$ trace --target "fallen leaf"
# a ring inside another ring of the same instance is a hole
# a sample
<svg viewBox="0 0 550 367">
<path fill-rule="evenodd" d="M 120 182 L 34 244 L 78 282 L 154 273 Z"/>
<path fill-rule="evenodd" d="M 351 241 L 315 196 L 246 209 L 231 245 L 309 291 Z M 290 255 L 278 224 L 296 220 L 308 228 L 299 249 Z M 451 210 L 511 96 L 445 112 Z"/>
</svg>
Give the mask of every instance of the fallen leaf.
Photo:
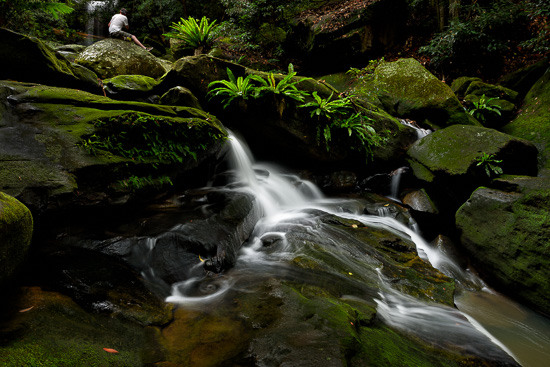
<svg viewBox="0 0 550 367">
<path fill-rule="evenodd" d="M 32 309 L 33 309 L 34 306 L 31 306 L 31 307 L 24 309 L 23 309 L 18 312 L 22 313 L 30 311 Z"/>
<path fill-rule="evenodd" d="M 103 350 L 109 353 L 120 353 L 117 350 L 109 348 L 103 348 Z"/>
<path fill-rule="evenodd" d="M 358 227 L 357 224 L 352 224 L 353 229 L 354 228 L 357 228 Z"/>
</svg>

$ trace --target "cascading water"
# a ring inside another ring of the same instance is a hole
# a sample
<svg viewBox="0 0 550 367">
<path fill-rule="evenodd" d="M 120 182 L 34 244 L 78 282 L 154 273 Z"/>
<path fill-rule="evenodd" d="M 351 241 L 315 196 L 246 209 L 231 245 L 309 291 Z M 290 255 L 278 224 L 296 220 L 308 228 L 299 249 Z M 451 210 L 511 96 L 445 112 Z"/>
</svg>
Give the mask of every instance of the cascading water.
<svg viewBox="0 0 550 367">
<path fill-rule="evenodd" d="M 232 148 L 231 161 L 237 181 L 227 186 L 234 190 L 241 190 L 255 194 L 264 215 L 256 225 L 247 245 L 242 249 L 235 267 L 225 273 L 223 277 L 212 278 L 197 276 L 172 285 L 172 294 L 166 301 L 182 304 L 186 307 L 200 307 L 222 299 L 229 289 L 247 290 L 251 278 L 246 275 L 254 274 L 255 281 L 262 277 L 277 277 L 281 279 L 307 279 L 312 276 L 304 270 L 293 270 L 284 264 L 299 256 L 306 256 L 300 242 L 288 241 L 294 228 L 300 228 L 313 241 L 338 242 L 339 233 L 333 233 L 319 225 L 318 216 L 327 213 L 357 221 L 368 227 L 378 227 L 414 242 L 419 256 L 456 281 L 458 290 L 456 300 L 457 309 L 437 304 L 428 304 L 400 292 L 378 271 L 370 270 L 352 260 L 363 257 L 365 262 L 373 262 L 351 246 L 333 254 L 334 261 L 344 264 L 349 273 L 364 279 L 377 279 L 377 288 L 360 284 L 339 274 L 330 275 L 333 282 L 347 282 L 345 288 L 350 290 L 350 294 L 343 297 L 360 298 L 377 306 L 377 316 L 388 325 L 403 332 L 413 334 L 432 343 L 452 344 L 478 355 L 490 356 L 504 350 L 525 367 L 543 366 L 549 355 L 550 345 L 550 321 L 492 291 L 470 269 L 463 269 L 437 249 L 430 246 L 414 230 L 390 217 L 364 215 L 357 201 L 346 199 L 331 199 L 324 197 L 315 186 L 292 175 L 281 174 L 275 167 L 254 163 L 246 147 L 235 137 L 231 135 L 230 142 Z M 331 282 L 328 278 L 321 282 Z M 312 282 L 320 280 L 309 278 Z"/>
<path fill-rule="evenodd" d="M 104 35 L 105 24 L 101 24 L 95 15 L 95 13 L 97 10 L 105 5 L 104 1 L 89 1 L 86 5 L 88 19 L 86 23 L 86 28 L 85 32 L 86 34 L 85 45 L 91 45 L 96 37 Z"/>
</svg>

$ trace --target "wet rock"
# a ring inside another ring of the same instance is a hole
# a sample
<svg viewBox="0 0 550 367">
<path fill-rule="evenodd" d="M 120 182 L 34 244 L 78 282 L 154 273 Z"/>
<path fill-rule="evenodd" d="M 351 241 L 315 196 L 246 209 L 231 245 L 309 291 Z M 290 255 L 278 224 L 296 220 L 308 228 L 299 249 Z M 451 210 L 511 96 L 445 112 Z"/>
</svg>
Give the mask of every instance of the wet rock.
<svg viewBox="0 0 550 367">
<path fill-rule="evenodd" d="M 536 162 L 537 150 L 535 146 L 528 141 L 487 128 L 474 126 L 454 125 L 428 135 L 415 143 L 408 151 L 409 161 L 414 174 L 417 178 L 430 184 L 432 195 L 436 195 L 436 200 L 440 205 L 444 203 L 448 206 L 461 205 L 469 196 L 474 189 L 489 182 L 490 178 L 483 165 L 479 163 L 483 154 L 494 155 L 494 160 L 503 160 L 499 163 L 494 162 L 501 168 L 505 174 L 519 174 L 532 175 L 536 174 Z M 490 175 L 495 174 L 489 170 Z M 442 196 L 447 199 L 442 200 Z"/>
<path fill-rule="evenodd" d="M 427 193 L 424 189 L 418 189 L 420 190 L 415 190 L 407 192 L 404 196 L 402 200 L 403 203 L 409 206 L 416 211 L 420 211 L 424 212 L 437 214 L 438 210 L 436 206 Z"/>
<path fill-rule="evenodd" d="M 521 177 L 499 179 L 494 185 L 503 189 L 489 188 L 478 188 L 470 198 L 456 213 L 456 224 L 461 234 L 461 241 L 464 248 L 486 280 L 504 293 L 514 296 L 547 314 L 550 313 L 550 265 L 547 257 L 550 222 L 547 211 L 547 205 L 550 199 L 550 181 L 545 178 Z"/>
<path fill-rule="evenodd" d="M 25 260 L 30 245 L 33 232 L 33 218 L 31 212 L 20 202 L 14 198 L 0 191 L 0 285 L 4 285 L 10 280 L 14 273 Z"/>
</svg>

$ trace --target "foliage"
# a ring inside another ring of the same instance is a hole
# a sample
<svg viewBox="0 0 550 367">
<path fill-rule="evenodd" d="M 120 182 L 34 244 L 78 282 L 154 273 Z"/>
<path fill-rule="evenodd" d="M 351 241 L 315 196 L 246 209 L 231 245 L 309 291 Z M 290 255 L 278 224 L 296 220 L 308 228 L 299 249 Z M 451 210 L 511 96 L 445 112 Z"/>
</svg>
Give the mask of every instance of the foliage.
<svg viewBox="0 0 550 367">
<path fill-rule="evenodd" d="M 533 52 L 543 54 L 548 54 L 550 51 L 550 3 L 545 0 L 535 0 L 529 1 L 525 4 L 527 15 L 531 21 L 530 28 L 534 36 L 520 43 L 519 46 L 529 49 Z"/>
<path fill-rule="evenodd" d="M 53 0 L 36 0 L 32 1 L 14 0 L 9 1 L 5 0 L 0 0 L 0 26 L 19 32 L 44 39 L 55 39 L 64 35 L 58 36 L 55 32 L 56 29 L 65 29 L 65 33 L 75 33 L 67 27 L 66 19 L 70 14 L 74 12 L 74 6 L 71 1 L 60 2 Z"/>
<path fill-rule="evenodd" d="M 119 181 L 118 184 L 124 187 L 133 191 L 141 189 L 147 187 L 162 187 L 166 185 L 173 186 L 173 183 L 169 176 L 163 175 L 164 176 L 152 177 L 151 175 L 144 177 L 139 177 L 134 175 L 124 180 Z"/>
<path fill-rule="evenodd" d="M 171 25 L 171 28 L 175 30 L 174 32 L 164 34 L 164 36 L 182 40 L 188 47 L 195 50 L 195 55 L 200 54 L 214 45 L 217 32 L 219 29 L 219 25 L 216 25 L 216 19 L 211 22 L 204 15 L 199 22 L 194 18 L 190 16 L 187 20 L 180 17 L 180 21 Z"/>
<path fill-rule="evenodd" d="M 255 96 L 258 97 L 267 93 L 273 93 L 277 95 L 283 95 L 298 101 L 303 102 L 305 98 L 310 93 L 297 89 L 296 84 L 308 78 L 295 79 L 296 74 L 292 64 L 289 64 L 288 69 L 288 74 L 283 78 L 277 82 L 277 81 L 273 72 L 269 72 L 265 79 L 256 75 L 251 76 L 252 79 L 260 83 L 261 87 L 255 87 Z"/>
<path fill-rule="evenodd" d="M 310 116 L 312 117 L 315 115 L 319 117 L 323 117 L 329 120 L 335 115 L 341 114 L 345 114 L 351 108 L 351 104 L 350 97 L 346 97 L 342 98 L 332 99 L 333 93 L 326 99 L 320 97 L 316 91 L 311 94 L 314 100 L 303 104 L 298 107 L 305 108 L 313 108 L 310 112 Z"/>
<path fill-rule="evenodd" d="M 436 34 L 428 44 L 420 48 L 420 53 L 430 57 L 430 65 L 442 71 L 455 71 L 459 70 L 463 73 L 475 72 L 485 64 L 488 68 L 480 71 L 491 72 L 498 72 L 498 66 L 497 61 L 503 61 L 503 55 L 513 53 L 516 44 L 533 36 L 528 29 L 528 20 L 524 8 L 525 1 L 514 2 L 503 0 L 497 0 L 490 2 L 461 2 L 457 10 L 458 17 L 451 19 L 447 28 L 443 31 Z M 475 64 L 476 70 L 469 70 Z"/>
<path fill-rule="evenodd" d="M 115 117 L 98 119 L 94 123 L 96 131 L 85 139 L 80 145 L 93 155 L 107 152 L 140 162 L 152 160 L 156 162 L 181 163 L 187 157 L 197 158 L 197 151 L 207 149 L 203 142 L 223 137 L 219 133 L 209 130 L 201 121 L 179 122 L 169 119 L 142 113 L 131 112 Z M 202 136 L 193 136 L 191 130 Z"/>
<path fill-rule="evenodd" d="M 496 160 L 494 154 L 489 155 L 483 151 L 482 156 L 481 156 L 476 159 L 477 165 L 483 167 L 488 177 L 491 177 L 492 174 L 499 175 L 503 173 L 502 168 L 497 164 L 502 163 L 502 160 Z"/>
<path fill-rule="evenodd" d="M 500 109 L 501 107 L 492 103 L 492 101 L 497 100 L 499 97 L 491 98 L 487 98 L 484 93 L 477 102 L 473 100 L 474 108 L 470 109 L 469 113 L 481 122 L 485 122 L 488 114 L 492 114 L 501 115 Z"/>
<path fill-rule="evenodd" d="M 345 73 L 353 76 L 357 80 L 372 80 L 374 77 L 374 72 L 377 67 L 385 62 L 384 57 L 382 57 L 379 59 L 369 60 L 368 65 L 361 69 L 351 68 Z"/>
<path fill-rule="evenodd" d="M 212 94 L 212 96 L 223 96 L 223 108 L 227 108 L 235 98 L 240 98 L 246 100 L 250 97 L 254 96 L 256 88 L 252 82 L 254 79 L 252 75 L 248 75 L 244 78 L 240 76 L 236 78 L 231 70 L 227 68 L 227 73 L 229 80 L 219 80 L 209 83 L 208 88 L 210 88 L 221 83 L 222 86 L 210 90 L 207 94 Z"/>
</svg>

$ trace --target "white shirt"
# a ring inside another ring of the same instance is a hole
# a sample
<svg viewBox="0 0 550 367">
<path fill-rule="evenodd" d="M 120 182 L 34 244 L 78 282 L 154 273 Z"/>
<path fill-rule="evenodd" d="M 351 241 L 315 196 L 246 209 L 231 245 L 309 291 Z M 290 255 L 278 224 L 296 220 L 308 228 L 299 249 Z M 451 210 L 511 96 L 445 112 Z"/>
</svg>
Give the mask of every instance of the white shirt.
<svg viewBox="0 0 550 367">
<path fill-rule="evenodd" d="M 109 24 L 109 33 L 117 32 L 121 30 L 122 30 L 123 27 L 127 27 L 128 25 L 128 18 L 125 16 L 121 14 L 115 14 L 112 18 Z"/>
</svg>

